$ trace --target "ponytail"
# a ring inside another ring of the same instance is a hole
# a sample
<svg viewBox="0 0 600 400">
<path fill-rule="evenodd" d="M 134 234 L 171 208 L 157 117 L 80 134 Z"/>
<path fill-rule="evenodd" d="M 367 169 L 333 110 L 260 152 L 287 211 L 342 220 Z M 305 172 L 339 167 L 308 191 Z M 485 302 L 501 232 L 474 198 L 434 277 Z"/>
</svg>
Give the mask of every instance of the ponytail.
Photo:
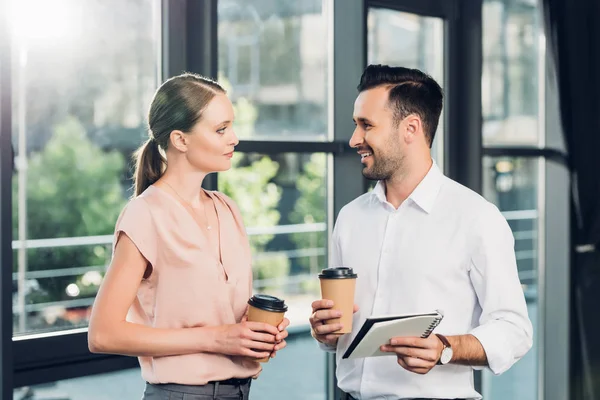
<svg viewBox="0 0 600 400">
<path fill-rule="evenodd" d="M 159 146 L 156 140 L 150 137 L 135 153 L 134 158 L 136 162 L 134 177 L 134 197 L 138 196 L 145 191 L 148 187 L 154 183 L 162 176 L 164 169 L 165 161 L 159 150 Z"/>
</svg>

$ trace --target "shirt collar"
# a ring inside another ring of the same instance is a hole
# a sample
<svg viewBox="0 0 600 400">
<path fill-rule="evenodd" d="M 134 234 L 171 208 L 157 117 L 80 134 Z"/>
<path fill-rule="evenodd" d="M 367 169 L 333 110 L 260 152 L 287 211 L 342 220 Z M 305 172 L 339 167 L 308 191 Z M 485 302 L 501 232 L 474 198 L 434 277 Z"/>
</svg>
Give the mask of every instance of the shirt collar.
<svg viewBox="0 0 600 400">
<path fill-rule="evenodd" d="M 443 175 L 436 163 L 434 159 L 432 165 L 432 166 L 426 175 L 409 196 L 408 198 L 429 214 L 431 212 L 440 189 L 442 182 Z M 385 183 L 382 181 L 378 181 L 372 193 L 380 202 L 385 203 L 387 202 L 385 191 Z"/>
</svg>

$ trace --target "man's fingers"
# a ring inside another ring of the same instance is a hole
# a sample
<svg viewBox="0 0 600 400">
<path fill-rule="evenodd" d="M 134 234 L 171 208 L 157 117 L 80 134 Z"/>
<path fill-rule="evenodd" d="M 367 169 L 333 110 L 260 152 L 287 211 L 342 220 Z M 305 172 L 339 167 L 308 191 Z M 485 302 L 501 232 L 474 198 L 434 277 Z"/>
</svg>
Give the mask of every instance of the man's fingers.
<svg viewBox="0 0 600 400">
<path fill-rule="evenodd" d="M 410 370 L 410 367 L 407 365 L 402 357 L 398 357 L 397 360 L 398 364 L 403 368 L 407 370 Z"/>
<path fill-rule="evenodd" d="M 425 349 L 409 347 L 385 345 L 381 347 L 381 351 L 388 352 L 393 352 L 400 356 L 418 358 L 429 361 L 437 361 L 436 353 L 430 349 Z"/>
<path fill-rule="evenodd" d="M 408 357 L 402 357 L 405 363 L 408 367 L 412 369 L 419 368 L 431 368 L 431 362 L 429 361 L 418 358 Z"/>
<path fill-rule="evenodd" d="M 332 319 L 339 318 L 341 317 L 342 313 L 341 311 L 337 310 L 320 310 L 315 312 L 314 312 L 312 316 L 311 317 L 311 321 L 313 324 L 320 323 L 327 323 L 327 321 Z"/>
<path fill-rule="evenodd" d="M 421 349 L 431 348 L 431 342 L 426 339 L 421 338 L 417 337 L 395 337 L 390 340 L 390 345 L 395 346 L 409 347 L 416 348 L 423 348 Z"/>
<path fill-rule="evenodd" d="M 322 299 L 321 300 L 317 300 L 312 303 L 312 308 L 313 312 L 316 312 L 317 310 L 328 309 L 332 307 L 333 307 L 334 303 L 332 300 Z"/>
<path fill-rule="evenodd" d="M 318 325 L 313 328 L 316 334 L 321 336 L 324 335 L 330 334 L 339 330 L 342 329 L 343 325 L 339 323 L 333 323 L 335 324 Z"/>
</svg>

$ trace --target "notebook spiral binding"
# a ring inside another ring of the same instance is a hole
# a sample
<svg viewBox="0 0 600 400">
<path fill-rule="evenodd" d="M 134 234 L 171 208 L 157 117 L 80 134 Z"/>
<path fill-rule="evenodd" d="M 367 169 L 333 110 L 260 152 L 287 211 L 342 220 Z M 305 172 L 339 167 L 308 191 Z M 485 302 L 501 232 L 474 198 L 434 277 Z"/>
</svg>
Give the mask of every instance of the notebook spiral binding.
<svg viewBox="0 0 600 400">
<path fill-rule="evenodd" d="M 435 318 L 421 337 L 422 338 L 428 338 L 434 329 L 438 326 L 441 321 L 443 317 L 444 316 L 440 316 L 440 317 Z"/>
</svg>

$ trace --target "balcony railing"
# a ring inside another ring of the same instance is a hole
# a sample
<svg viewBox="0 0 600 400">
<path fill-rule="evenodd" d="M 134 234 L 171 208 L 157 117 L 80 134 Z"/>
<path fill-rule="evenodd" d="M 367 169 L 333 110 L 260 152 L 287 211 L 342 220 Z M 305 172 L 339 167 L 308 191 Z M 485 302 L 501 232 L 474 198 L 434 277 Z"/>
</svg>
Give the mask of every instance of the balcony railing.
<svg viewBox="0 0 600 400">
<path fill-rule="evenodd" d="M 532 220 L 532 229 L 526 230 L 514 231 L 515 242 L 524 241 L 530 241 L 531 245 L 516 251 L 516 257 L 519 269 L 519 276 L 525 292 L 529 301 L 535 301 L 537 290 L 537 272 L 535 268 L 537 255 L 536 245 L 538 236 L 535 222 L 539 216 L 535 209 L 503 212 L 504 216 L 510 224 L 516 221 Z M 17 240 L 12 242 L 12 250 L 27 249 L 69 247 L 80 246 L 106 246 L 110 249 L 113 239 L 113 235 L 41 239 L 21 241 Z M 71 276 L 80 276 L 90 272 L 104 272 L 110 259 L 107 259 L 105 265 L 78 266 L 56 269 L 27 271 L 20 277 L 18 272 L 13 273 L 13 280 L 32 280 Z M 90 307 L 93 303 L 94 297 L 85 297 L 66 300 L 25 304 L 23 301 L 15 303 L 14 316 L 35 312 L 40 312 L 51 309 L 63 310 Z M 301 293 L 301 288 L 315 279 L 313 274 L 300 274 L 268 279 L 254 279 L 254 288 L 259 292 L 266 288 L 278 287 L 284 293 Z M 315 223 L 311 224 L 301 224 L 281 225 L 269 227 L 250 227 L 246 229 L 250 238 L 256 235 L 281 235 L 303 233 L 321 233 L 326 231 L 327 227 L 325 223 Z M 264 251 L 253 255 L 254 260 L 283 256 L 289 259 L 305 257 L 326 256 L 326 247 L 314 247 L 277 251 Z"/>
</svg>

